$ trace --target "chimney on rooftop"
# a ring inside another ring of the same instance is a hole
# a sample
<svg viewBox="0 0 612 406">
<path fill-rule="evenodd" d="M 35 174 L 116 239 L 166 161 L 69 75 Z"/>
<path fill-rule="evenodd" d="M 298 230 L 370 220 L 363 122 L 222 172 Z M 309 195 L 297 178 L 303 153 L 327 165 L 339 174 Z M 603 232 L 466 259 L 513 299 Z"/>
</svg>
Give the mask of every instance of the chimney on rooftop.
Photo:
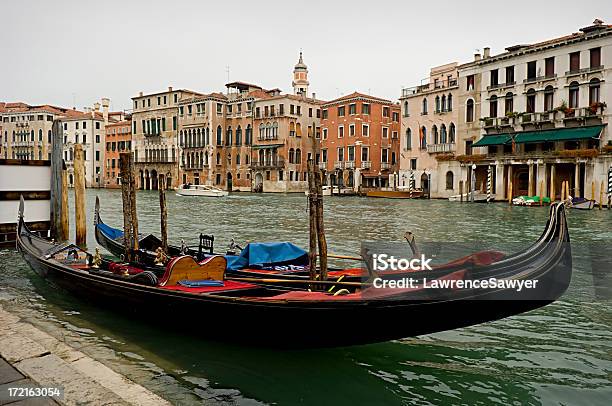
<svg viewBox="0 0 612 406">
<path fill-rule="evenodd" d="M 94 102 L 94 111 L 98 112 L 100 109 L 100 103 L 96 102 L 95 104 Z"/>
<path fill-rule="evenodd" d="M 139 93 L 139 97 L 142 97 L 143 96 L 143 92 L 141 90 Z"/>
<path fill-rule="evenodd" d="M 105 125 L 108 123 L 109 110 L 110 100 L 109 98 L 103 98 L 101 99 L 102 103 L 102 109 L 103 117 Z"/>
<path fill-rule="evenodd" d="M 173 87 L 171 86 L 169 86 L 168 89 L 169 92 L 172 92 L 173 91 Z"/>
<path fill-rule="evenodd" d="M 490 47 L 484 47 L 483 50 L 483 59 L 489 58 L 490 56 Z"/>
<path fill-rule="evenodd" d="M 481 60 L 481 54 L 479 53 L 475 53 L 474 56 L 474 61 L 478 61 Z"/>
<path fill-rule="evenodd" d="M 315 99 L 316 99 L 316 94 L 314 91 L 312 94 L 312 98 Z"/>
</svg>

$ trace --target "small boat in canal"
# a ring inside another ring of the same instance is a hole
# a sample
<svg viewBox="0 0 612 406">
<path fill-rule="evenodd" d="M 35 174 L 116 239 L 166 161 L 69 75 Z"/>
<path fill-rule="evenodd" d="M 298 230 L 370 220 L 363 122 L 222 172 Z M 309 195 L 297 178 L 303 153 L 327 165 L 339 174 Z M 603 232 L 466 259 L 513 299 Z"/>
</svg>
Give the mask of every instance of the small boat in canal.
<svg viewBox="0 0 612 406">
<path fill-rule="evenodd" d="M 597 201 L 588 199 L 581 197 L 570 197 L 570 199 L 568 199 L 568 207 L 573 208 L 571 209 L 588 210 L 592 210 L 595 206 L 596 202 Z"/>
<path fill-rule="evenodd" d="M 366 193 L 367 197 L 381 198 L 400 199 L 414 199 L 423 197 L 423 191 L 421 190 L 405 191 L 407 190 L 371 190 Z"/>
<path fill-rule="evenodd" d="M 267 284 L 264 279 L 260 283 L 240 281 L 225 274 L 226 258 L 216 255 L 199 262 L 189 256 L 180 256 L 172 259 L 161 274 L 108 260 L 88 253 L 71 244 L 61 244 L 44 239 L 29 230 L 23 219 L 23 199 L 20 206 L 17 233 L 17 248 L 32 269 L 58 286 L 81 297 L 141 318 L 147 317 L 166 329 L 189 329 L 202 336 L 276 347 L 291 347 L 338 346 L 386 341 L 464 327 L 512 316 L 547 305 L 560 297 L 570 284 L 572 270 L 572 259 L 564 205 L 552 204 L 546 228 L 538 240 L 527 249 L 486 265 L 465 269 L 454 269 L 427 278 L 419 276 L 420 286 L 400 289 L 379 287 L 370 280 L 360 283 L 313 281 L 297 281 L 292 288 L 280 288 Z M 467 289 L 459 288 L 427 288 L 427 281 L 439 286 L 488 281 L 492 279 L 505 282 L 500 286 Z M 520 281 L 537 281 L 532 288 L 515 289 Z M 329 284 L 337 286 L 335 291 L 328 289 Z"/>
<path fill-rule="evenodd" d="M 207 185 L 201 185 L 181 184 L 176 190 L 176 194 L 183 196 L 193 196 L 216 197 L 221 197 L 228 196 L 229 192 L 213 186 Z"/>
<path fill-rule="evenodd" d="M 459 202 L 461 201 L 463 196 L 463 201 L 467 202 L 471 201 L 471 195 L 468 191 L 468 193 L 464 193 L 463 195 L 458 194 L 449 197 L 448 200 L 454 202 Z M 480 192 L 474 192 L 474 202 L 486 202 L 487 198 L 487 194 Z"/>
<path fill-rule="evenodd" d="M 325 196 L 332 196 L 332 187 L 328 185 L 323 185 L 322 188 L 322 195 Z M 306 191 L 303 193 L 307 196 L 310 194 L 308 193 L 310 192 Z"/>
</svg>

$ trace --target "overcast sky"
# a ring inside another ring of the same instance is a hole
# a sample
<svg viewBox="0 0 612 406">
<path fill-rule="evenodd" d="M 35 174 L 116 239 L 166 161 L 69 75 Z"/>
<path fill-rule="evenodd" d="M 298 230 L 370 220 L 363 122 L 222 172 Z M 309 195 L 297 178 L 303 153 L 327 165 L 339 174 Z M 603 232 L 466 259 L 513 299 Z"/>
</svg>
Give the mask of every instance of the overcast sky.
<svg viewBox="0 0 612 406">
<path fill-rule="evenodd" d="M 245 1 L 239 0 L 197 1 L 168 0 L 162 1 L 21 1 L 2 2 L 2 39 L 0 43 L 0 101 L 21 101 L 32 104 L 46 103 L 79 108 L 90 106 L 102 97 L 111 97 L 111 107 L 116 110 L 131 108 L 130 98 L 140 91 L 155 92 L 170 86 L 204 92 L 222 91 L 227 80 L 227 65 L 230 81 L 243 81 L 291 92 L 292 70 L 301 48 L 309 70 L 310 90 L 325 101 L 355 90 L 394 100 L 398 98 L 402 87 L 414 86 L 428 75 L 430 67 L 456 61 L 461 63 L 471 60 L 476 49 L 491 46 L 493 55 L 514 44 L 535 42 L 570 33 L 590 24 L 596 17 L 612 24 L 612 6 L 609 0 L 593 0 L 583 3 L 574 0 L 493 2 L 489 1 L 322 1 Z"/>
</svg>

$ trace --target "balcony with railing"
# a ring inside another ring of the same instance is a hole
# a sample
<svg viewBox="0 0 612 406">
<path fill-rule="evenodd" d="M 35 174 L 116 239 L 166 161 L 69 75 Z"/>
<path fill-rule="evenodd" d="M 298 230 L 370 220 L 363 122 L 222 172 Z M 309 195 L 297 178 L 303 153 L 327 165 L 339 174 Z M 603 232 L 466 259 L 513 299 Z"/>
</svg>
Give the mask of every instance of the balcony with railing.
<svg viewBox="0 0 612 406">
<path fill-rule="evenodd" d="M 551 74 L 547 75 L 543 75 L 531 77 L 529 77 L 523 80 L 523 84 L 527 84 L 531 83 L 542 82 L 556 79 L 557 78 L 557 74 Z"/>
<path fill-rule="evenodd" d="M 391 164 L 388 162 L 381 162 L 380 166 L 381 170 L 389 170 L 391 168 Z"/>
<path fill-rule="evenodd" d="M 334 164 L 334 169 L 343 169 L 344 167 L 344 161 L 335 161 Z"/>
<path fill-rule="evenodd" d="M 514 86 L 516 85 L 516 81 L 509 81 L 511 82 L 499 83 L 498 83 L 487 86 L 487 90 L 490 91 L 501 89 Z"/>
<path fill-rule="evenodd" d="M 427 152 L 430 153 L 443 153 L 454 152 L 456 149 L 456 144 L 454 143 L 439 143 L 435 144 L 428 144 L 427 147 Z"/>
<path fill-rule="evenodd" d="M 372 165 L 371 161 L 362 161 L 361 164 L 361 169 L 370 169 Z"/>
<path fill-rule="evenodd" d="M 602 71 L 605 68 L 601 65 L 597 66 L 595 66 L 578 69 L 570 70 L 565 72 L 565 76 L 574 76 L 584 74 L 594 73 Z"/>
<path fill-rule="evenodd" d="M 354 169 L 355 167 L 355 162 L 354 160 L 350 160 L 345 162 L 345 168 L 348 169 Z"/>
<path fill-rule="evenodd" d="M 441 80 L 436 82 L 432 81 L 428 83 L 417 86 L 402 89 L 402 97 L 409 97 L 417 94 L 433 92 L 435 91 L 457 87 L 458 86 L 458 82 L 456 78 L 446 80 Z M 429 77 L 423 80 L 431 80 Z"/>
<path fill-rule="evenodd" d="M 326 169 L 327 162 L 319 162 L 318 167 L 319 165 L 319 169 L 324 170 Z"/>
<path fill-rule="evenodd" d="M 258 169 L 279 168 L 284 168 L 285 164 L 285 163 L 284 159 L 280 158 L 272 158 L 270 159 L 265 159 L 261 161 L 257 160 L 253 160 L 251 163 L 251 167 L 254 169 Z"/>
</svg>

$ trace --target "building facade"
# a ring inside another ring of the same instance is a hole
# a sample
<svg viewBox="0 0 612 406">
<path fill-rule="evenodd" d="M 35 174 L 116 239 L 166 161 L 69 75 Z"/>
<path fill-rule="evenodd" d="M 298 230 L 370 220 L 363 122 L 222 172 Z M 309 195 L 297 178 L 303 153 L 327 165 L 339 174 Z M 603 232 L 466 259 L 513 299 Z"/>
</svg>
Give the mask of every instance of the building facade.
<svg viewBox="0 0 612 406">
<path fill-rule="evenodd" d="M 178 139 L 179 117 L 179 102 L 184 99 L 202 96 L 199 93 L 184 89 L 175 90 L 170 86 L 166 91 L 157 93 L 147 94 L 140 92 L 138 96 L 132 98 L 133 103 L 132 122 L 132 138 L 136 173 L 137 187 L 141 189 L 157 189 L 160 174 L 164 177 L 168 189 L 177 187 L 179 183 L 178 163 L 179 151 Z"/>
<path fill-rule="evenodd" d="M 326 184 L 352 188 L 356 191 L 377 188 L 397 187 L 401 185 L 399 166 L 400 142 L 399 138 L 400 126 L 400 106 L 390 101 L 356 92 L 322 104 L 321 133 L 321 151 L 320 164 Z"/>
<path fill-rule="evenodd" d="M 205 94 L 179 100 L 178 115 L 180 158 L 179 170 L 181 183 L 214 185 L 230 191 L 301 192 L 307 189 L 306 172 L 306 161 L 312 152 L 312 133 L 320 133 L 319 125 L 321 113 L 320 108 L 322 102 L 313 97 L 307 97 L 308 85 L 307 68 L 300 53 L 299 61 L 294 68 L 293 77 L 294 94 L 284 94 L 278 89 L 267 90 L 257 85 L 241 82 L 226 83 L 226 92 Z"/>
<path fill-rule="evenodd" d="M 114 123 L 108 123 L 105 127 L 104 169 L 103 178 L 103 184 L 105 188 L 120 188 L 119 154 L 122 152 L 131 152 L 132 134 L 132 126 L 131 121 L 128 116 L 128 119 Z"/>
<path fill-rule="evenodd" d="M 491 168 L 493 180 L 492 189 L 495 199 L 507 199 L 511 183 L 513 196 L 532 195 L 560 197 L 562 181 L 569 182 L 569 195 L 599 199 L 599 192 L 604 181 L 604 196 L 607 188 L 607 174 L 612 162 L 612 144 L 608 126 L 610 115 L 607 105 L 612 94 L 612 28 L 597 19 L 593 24 L 567 36 L 529 45 L 512 46 L 500 54 L 491 56 L 487 53 L 459 70 L 462 75 L 479 75 L 481 79 L 476 91 L 480 94 L 480 110 L 470 109 L 477 101 L 464 86 L 460 87 L 466 110 L 461 112 L 460 133 L 465 128 L 481 127 L 477 138 L 464 140 L 468 148 L 465 155 L 457 157 L 461 164 L 468 167 L 468 172 L 475 167 L 476 188 L 485 191 L 487 172 Z"/>
<path fill-rule="evenodd" d="M 414 187 L 419 188 L 432 197 L 448 197 L 456 193 L 458 183 L 457 176 L 459 168 L 456 161 L 451 159 L 458 152 L 457 143 L 458 107 L 458 74 L 456 62 L 432 68 L 429 77 L 418 86 L 403 89 L 400 99 L 401 113 L 400 178 L 402 187 L 409 187 L 412 179 Z"/>
<path fill-rule="evenodd" d="M 52 126 L 54 120 L 78 113 L 72 110 L 48 105 L 38 105 L 34 106 L 18 102 L 16 103 L 0 103 L 0 124 L 2 128 L 0 135 L 0 157 L 7 159 L 50 159 L 52 140 Z"/>
</svg>

